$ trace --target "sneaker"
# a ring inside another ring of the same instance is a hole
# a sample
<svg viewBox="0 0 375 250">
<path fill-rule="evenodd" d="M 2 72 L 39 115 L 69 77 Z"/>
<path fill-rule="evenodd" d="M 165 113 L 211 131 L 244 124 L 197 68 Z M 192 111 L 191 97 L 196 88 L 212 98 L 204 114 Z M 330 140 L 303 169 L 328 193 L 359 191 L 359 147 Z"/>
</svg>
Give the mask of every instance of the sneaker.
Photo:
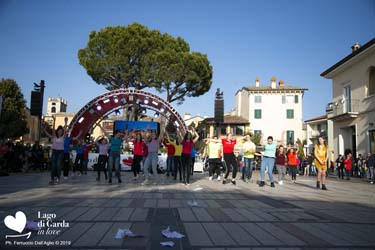
<svg viewBox="0 0 375 250">
<path fill-rule="evenodd" d="M 233 185 L 236 185 L 236 180 L 234 179 L 232 179 L 231 182 Z"/>
<path fill-rule="evenodd" d="M 226 179 L 223 179 L 222 184 L 226 184 Z"/>
<path fill-rule="evenodd" d="M 322 185 L 322 190 L 327 190 L 326 186 L 323 184 Z"/>
<path fill-rule="evenodd" d="M 108 182 L 110 185 L 112 182 L 111 178 Z"/>
<path fill-rule="evenodd" d="M 371 180 L 370 184 L 374 184 L 373 180 L 372 182 Z"/>
<path fill-rule="evenodd" d="M 283 185 L 283 181 L 282 180 L 278 182 L 279 185 Z"/>
<path fill-rule="evenodd" d="M 270 186 L 274 188 L 275 186 L 273 182 L 272 181 Z"/>
<path fill-rule="evenodd" d="M 221 178 L 220 174 L 217 178 L 218 182 L 219 180 L 220 182 Z"/>
<path fill-rule="evenodd" d="M 261 187 L 265 186 L 265 182 L 264 181 L 260 181 L 259 186 L 260 187 Z"/>
<path fill-rule="evenodd" d="M 210 182 L 213 178 L 211 175 L 209 178 Z"/>
<path fill-rule="evenodd" d="M 246 183 L 249 183 L 250 181 L 249 177 L 248 179 L 247 177 L 245 180 Z"/>
<path fill-rule="evenodd" d="M 320 189 L 320 183 L 321 182 L 317 181 L 316 186 L 317 189 Z"/>
<path fill-rule="evenodd" d="M 59 178 L 56 178 L 55 180 L 55 184 L 59 184 L 60 181 Z"/>
<path fill-rule="evenodd" d="M 119 177 L 118 182 L 118 183 L 122 183 L 122 181 Z"/>
</svg>

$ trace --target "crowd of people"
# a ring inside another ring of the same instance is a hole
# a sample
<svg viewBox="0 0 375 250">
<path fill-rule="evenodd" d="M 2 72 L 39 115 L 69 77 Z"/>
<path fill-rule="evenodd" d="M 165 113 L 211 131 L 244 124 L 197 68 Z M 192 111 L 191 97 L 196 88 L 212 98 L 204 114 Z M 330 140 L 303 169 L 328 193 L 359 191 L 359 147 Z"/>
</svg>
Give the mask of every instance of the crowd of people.
<svg viewBox="0 0 375 250">
<path fill-rule="evenodd" d="M 165 174 L 187 185 L 190 185 L 190 177 L 194 172 L 194 163 L 197 152 L 194 145 L 200 137 L 193 127 L 181 139 L 166 132 L 158 134 L 154 131 L 115 131 L 114 135 L 110 137 L 102 127 L 103 135 L 92 142 L 86 142 L 80 138 L 81 132 L 75 137 L 69 137 L 67 131 L 67 120 L 65 120 L 65 126 L 59 126 L 52 134 L 45 130 L 45 134 L 51 138 L 52 144 L 50 148 L 44 148 L 36 141 L 34 145 L 8 142 L 0 147 L 0 164 L 2 172 L 12 172 L 28 170 L 38 170 L 51 169 L 51 179 L 50 184 L 60 184 L 61 172 L 65 181 L 71 176 L 86 174 L 89 154 L 94 149 L 99 154 L 95 168 L 97 172 L 97 181 L 101 181 L 101 172 L 103 172 L 105 180 L 112 184 L 112 173 L 114 169 L 118 183 L 121 183 L 121 171 L 120 156 L 124 143 L 132 145 L 133 156 L 131 169 L 134 175 L 134 180 L 138 180 L 142 171 L 144 176 L 143 184 L 157 183 L 161 182 L 158 172 L 158 158 L 160 147 L 164 145 L 167 155 Z M 234 139 L 231 133 L 219 139 L 217 136 L 203 139 L 205 145 L 200 154 L 207 161 L 209 176 L 209 180 L 219 180 L 224 184 L 231 183 L 236 186 L 237 172 L 242 172 L 242 180 L 247 183 L 251 181 L 253 170 L 259 168 L 260 172 L 259 187 L 266 186 L 266 173 L 271 187 L 275 187 L 275 183 L 282 186 L 287 175 L 291 176 L 291 181 L 295 182 L 300 174 L 306 176 L 313 175 L 317 177 L 316 188 L 327 190 L 326 181 L 329 171 L 335 174 L 337 178 L 349 180 L 353 176 L 369 179 L 371 184 L 375 183 L 374 170 L 375 155 L 369 153 L 366 158 L 361 155 L 354 159 L 350 150 L 346 150 L 344 156 L 340 155 L 335 161 L 329 160 L 329 152 L 323 137 L 319 137 L 319 142 L 314 147 L 314 152 L 303 157 L 299 157 L 298 147 L 287 145 L 282 141 L 278 144 L 270 135 L 265 141 L 262 134 L 258 147 L 253 141 L 250 134 Z M 75 152 L 74 163 L 72 159 L 72 148 Z M 239 144 L 241 148 L 241 153 L 235 149 Z M 277 174 L 277 182 L 274 178 L 273 174 Z M 70 169 L 74 170 L 69 176 Z M 261 151 L 256 149 L 262 147 Z"/>
</svg>

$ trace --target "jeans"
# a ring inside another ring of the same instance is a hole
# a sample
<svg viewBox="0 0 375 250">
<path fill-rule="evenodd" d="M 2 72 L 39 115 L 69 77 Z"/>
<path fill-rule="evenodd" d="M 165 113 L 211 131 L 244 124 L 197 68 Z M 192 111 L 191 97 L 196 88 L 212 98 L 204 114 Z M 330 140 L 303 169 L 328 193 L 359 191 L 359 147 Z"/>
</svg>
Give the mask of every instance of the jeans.
<svg viewBox="0 0 375 250">
<path fill-rule="evenodd" d="M 169 176 L 169 173 L 174 173 L 174 156 L 168 156 L 167 159 L 167 173 Z"/>
<path fill-rule="evenodd" d="M 251 179 L 252 175 L 252 171 L 254 158 L 248 158 L 244 157 L 244 170 L 245 176 L 247 179 Z"/>
<path fill-rule="evenodd" d="M 148 179 L 151 175 L 149 170 L 149 168 L 151 164 L 153 174 L 157 179 L 158 177 L 157 169 L 158 159 L 158 153 L 156 152 L 149 152 L 144 164 L 144 171 L 146 179 Z"/>
<path fill-rule="evenodd" d="M 70 162 L 70 153 L 64 153 L 63 159 L 64 159 L 63 169 L 63 173 L 64 177 L 68 177 L 69 176 Z"/>
<path fill-rule="evenodd" d="M 81 175 L 83 171 L 83 154 L 76 154 L 73 170 L 74 173 L 76 170 L 80 171 Z"/>
<path fill-rule="evenodd" d="M 51 170 L 51 180 L 54 180 L 55 177 L 59 179 L 61 174 L 61 167 L 63 159 L 64 153 L 64 151 L 62 150 L 53 150 L 52 153 Z"/>
<path fill-rule="evenodd" d="M 279 182 L 284 180 L 285 179 L 286 169 L 285 165 L 280 165 L 276 164 L 276 166 L 278 173 L 278 180 Z"/>
<path fill-rule="evenodd" d="M 269 157 L 263 157 L 261 164 L 260 177 L 261 175 L 261 181 L 265 181 L 265 172 L 267 167 L 268 169 L 268 174 L 270 182 L 272 183 L 274 182 L 273 178 L 273 174 L 272 173 L 275 161 L 275 158 Z"/>
<path fill-rule="evenodd" d="M 177 169 L 179 172 L 180 182 L 182 179 L 182 174 L 181 169 L 182 165 L 181 160 L 181 156 L 174 156 L 174 178 L 176 181 L 177 175 Z"/>
<path fill-rule="evenodd" d="M 352 170 L 349 170 L 345 169 L 345 174 L 348 180 L 349 178 L 350 180 Z"/>
<path fill-rule="evenodd" d="M 119 179 L 121 178 L 120 171 L 121 166 L 120 165 L 120 152 L 112 151 L 111 150 L 109 157 L 108 165 L 109 181 L 112 181 L 112 171 L 113 167 L 114 167 L 116 171 L 116 175 L 118 178 Z"/>
</svg>

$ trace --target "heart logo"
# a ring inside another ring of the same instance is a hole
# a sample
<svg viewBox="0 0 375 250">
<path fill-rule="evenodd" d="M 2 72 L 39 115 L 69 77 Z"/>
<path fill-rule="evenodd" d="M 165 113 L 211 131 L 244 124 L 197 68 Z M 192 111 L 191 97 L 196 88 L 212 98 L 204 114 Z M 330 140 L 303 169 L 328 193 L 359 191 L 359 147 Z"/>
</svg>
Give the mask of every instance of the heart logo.
<svg viewBox="0 0 375 250">
<path fill-rule="evenodd" d="M 5 225 L 10 229 L 16 231 L 20 233 L 24 230 L 26 223 L 26 216 L 22 211 L 18 211 L 17 213 L 16 211 L 15 217 L 14 217 L 10 215 L 6 216 L 4 220 Z"/>
</svg>

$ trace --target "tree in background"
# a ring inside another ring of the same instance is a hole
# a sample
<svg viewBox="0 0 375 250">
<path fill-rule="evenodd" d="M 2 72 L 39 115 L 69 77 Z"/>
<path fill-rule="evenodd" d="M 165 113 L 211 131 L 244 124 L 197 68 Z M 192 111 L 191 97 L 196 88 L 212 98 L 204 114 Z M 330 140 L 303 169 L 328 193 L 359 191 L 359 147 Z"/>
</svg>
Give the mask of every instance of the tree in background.
<svg viewBox="0 0 375 250">
<path fill-rule="evenodd" d="M 296 142 L 298 149 L 298 157 L 301 159 L 303 159 L 305 155 L 304 152 L 304 145 L 306 145 L 306 140 L 303 141 L 303 142 L 299 139 L 298 138 Z"/>
<path fill-rule="evenodd" d="M 190 46 L 180 37 L 175 38 L 166 33 L 162 34 L 157 30 L 149 30 L 147 27 L 136 23 L 127 26 L 106 27 L 98 32 L 91 32 L 86 48 L 80 49 L 78 55 L 80 64 L 85 68 L 87 72 L 97 84 L 103 85 L 109 90 L 117 89 L 122 87 L 126 88 L 133 87 L 137 89 L 150 88 L 154 88 L 161 93 L 166 92 L 166 100 L 170 102 L 177 101 L 179 104 L 183 102 L 185 96 L 199 96 L 205 93 L 210 89 L 212 82 L 212 68 L 208 60 L 206 55 L 195 52 L 190 52 Z"/>
<path fill-rule="evenodd" d="M 28 133 L 29 129 L 27 128 L 26 113 L 26 102 L 22 93 L 18 85 L 15 80 L 9 79 L 1 79 L 0 84 L 0 94 L 3 98 L 2 106 L 2 110 L 0 118 L 0 139 L 16 138 Z"/>
</svg>

